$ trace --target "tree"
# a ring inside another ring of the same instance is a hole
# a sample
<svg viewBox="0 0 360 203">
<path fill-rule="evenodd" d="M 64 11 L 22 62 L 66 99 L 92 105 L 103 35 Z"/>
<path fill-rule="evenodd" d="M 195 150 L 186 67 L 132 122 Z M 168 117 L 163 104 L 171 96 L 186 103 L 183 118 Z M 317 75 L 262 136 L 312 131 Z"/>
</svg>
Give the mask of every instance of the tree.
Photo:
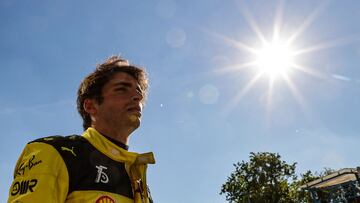
<svg viewBox="0 0 360 203">
<path fill-rule="evenodd" d="M 292 183 L 296 181 L 297 177 L 295 173 L 296 163 L 289 164 L 281 160 L 281 156 L 277 153 L 263 152 L 257 153 L 251 152 L 249 158 L 250 158 L 249 162 L 242 161 L 234 164 L 235 170 L 228 178 L 226 183 L 222 185 L 220 194 L 226 194 L 226 199 L 231 203 L 249 203 L 258 202 L 271 203 L 286 202 L 288 203 L 293 202 L 297 202 L 298 197 L 296 192 L 297 188 L 294 188 Z"/>
<path fill-rule="evenodd" d="M 330 168 L 326 168 L 321 172 L 316 172 L 314 173 L 309 170 L 303 174 L 300 174 L 300 180 L 295 173 L 296 163 L 289 164 L 281 160 L 281 156 L 277 153 L 263 152 L 255 153 L 251 151 L 248 162 L 243 161 L 234 164 L 235 170 L 228 178 L 226 183 L 222 185 L 220 194 L 226 194 L 226 199 L 231 203 L 279 203 L 284 202 L 289 203 L 312 202 L 310 195 L 307 191 L 300 189 L 301 186 L 314 180 L 332 173 L 336 171 Z"/>
</svg>

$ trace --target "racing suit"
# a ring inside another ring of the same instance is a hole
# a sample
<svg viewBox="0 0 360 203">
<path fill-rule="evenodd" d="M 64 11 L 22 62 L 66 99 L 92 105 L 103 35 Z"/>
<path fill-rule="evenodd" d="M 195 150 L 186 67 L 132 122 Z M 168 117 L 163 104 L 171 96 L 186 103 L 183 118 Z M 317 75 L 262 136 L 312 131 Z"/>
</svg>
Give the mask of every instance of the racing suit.
<svg viewBox="0 0 360 203">
<path fill-rule="evenodd" d="M 88 128 L 81 136 L 75 135 L 65 137 L 59 136 L 54 136 L 38 139 L 27 144 L 17 162 L 14 172 L 14 179 L 9 191 L 9 197 L 8 202 L 35 203 L 39 202 L 54 203 L 78 203 L 82 202 L 101 203 L 151 203 L 152 201 L 146 182 L 146 172 L 147 164 L 151 164 L 155 163 L 154 157 L 152 152 L 141 154 L 130 152 L 118 146 L 111 142 L 93 128 Z"/>
</svg>

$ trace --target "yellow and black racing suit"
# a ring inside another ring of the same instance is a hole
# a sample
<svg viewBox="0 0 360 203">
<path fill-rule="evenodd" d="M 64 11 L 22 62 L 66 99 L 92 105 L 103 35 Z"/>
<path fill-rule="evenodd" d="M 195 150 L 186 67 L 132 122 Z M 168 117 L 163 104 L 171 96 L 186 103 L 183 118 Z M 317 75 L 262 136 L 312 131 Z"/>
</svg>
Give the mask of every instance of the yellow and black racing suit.
<svg viewBox="0 0 360 203">
<path fill-rule="evenodd" d="M 14 172 L 14 179 L 9 191 L 9 197 L 8 202 L 29 203 L 78 203 L 82 202 L 101 203 L 150 203 L 152 202 L 146 182 L 146 172 L 147 164 L 151 164 L 155 163 L 153 153 L 149 153 L 141 154 L 130 152 L 118 146 L 107 139 L 93 128 L 88 128 L 81 136 L 75 135 L 65 137 L 59 136 L 54 136 L 38 139 L 27 144 L 20 157 L 16 165 Z"/>
</svg>

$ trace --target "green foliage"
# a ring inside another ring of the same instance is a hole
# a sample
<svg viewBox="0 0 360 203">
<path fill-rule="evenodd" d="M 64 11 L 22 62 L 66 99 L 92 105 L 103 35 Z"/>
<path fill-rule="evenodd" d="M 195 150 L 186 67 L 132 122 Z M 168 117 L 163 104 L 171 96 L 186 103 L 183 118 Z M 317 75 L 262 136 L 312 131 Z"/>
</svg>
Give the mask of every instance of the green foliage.
<svg viewBox="0 0 360 203">
<path fill-rule="evenodd" d="M 263 152 L 255 153 L 251 151 L 248 162 L 243 161 L 234 164 L 235 170 L 228 178 L 226 183 L 222 185 L 220 194 L 225 194 L 227 200 L 231 203 L 279 203 L 283 202 L 290 203 L 312 202 L 309 193 L 301 189 L 299 187 L 320 177 L 328 175 L 334 172 L 334 170 L 326 167 L 322 172 L 318 173 L 319 172 L 312 173 L 310 170 L 300 175 L 300 180 L 295 173 L 296 163 L 289 164 L 281 160 L 281 156 L 277 153 Z"/>
<path fill-rule="evenodd" d="M 281 160 L 281 156 L 278 154 L 266 152 L 255 153 L 251 152 L 249 162 L 242 161 L 234 164 L 235 170 L 228 178 L 227 182 L 222 185 L 221 192 L 220 194 L 226 194 L 226 199 L 231 203 L 265 202 L 266 203 L 296 202 L 297 197 L 294 193 L 294 189 L 290 183 L 296 181 L 296 177 L 295 173 L 296 163 L 288 164 L 284 161 Z"/>
</svg>

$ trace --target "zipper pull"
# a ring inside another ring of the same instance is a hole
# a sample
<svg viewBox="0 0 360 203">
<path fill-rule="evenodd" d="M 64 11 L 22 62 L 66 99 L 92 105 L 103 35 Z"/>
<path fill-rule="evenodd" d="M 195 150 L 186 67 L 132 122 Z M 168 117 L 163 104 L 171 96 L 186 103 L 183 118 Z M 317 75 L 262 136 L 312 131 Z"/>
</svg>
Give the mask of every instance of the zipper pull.
<svg viewBox="0 0 360 203">
<path fill-rule="evenodd" d="M 143 186 L 142 181 L 142 179 L 139 179 L 135 181 L 137 184 L 138 188 L 136 192 L 139 192 L 140 194 L 141 199 L 142 203 L 146 203 L 145 200 L 144 195 L 143 191 L 144 193 L 143 189 L 142 184 Z"/>
</svg>

